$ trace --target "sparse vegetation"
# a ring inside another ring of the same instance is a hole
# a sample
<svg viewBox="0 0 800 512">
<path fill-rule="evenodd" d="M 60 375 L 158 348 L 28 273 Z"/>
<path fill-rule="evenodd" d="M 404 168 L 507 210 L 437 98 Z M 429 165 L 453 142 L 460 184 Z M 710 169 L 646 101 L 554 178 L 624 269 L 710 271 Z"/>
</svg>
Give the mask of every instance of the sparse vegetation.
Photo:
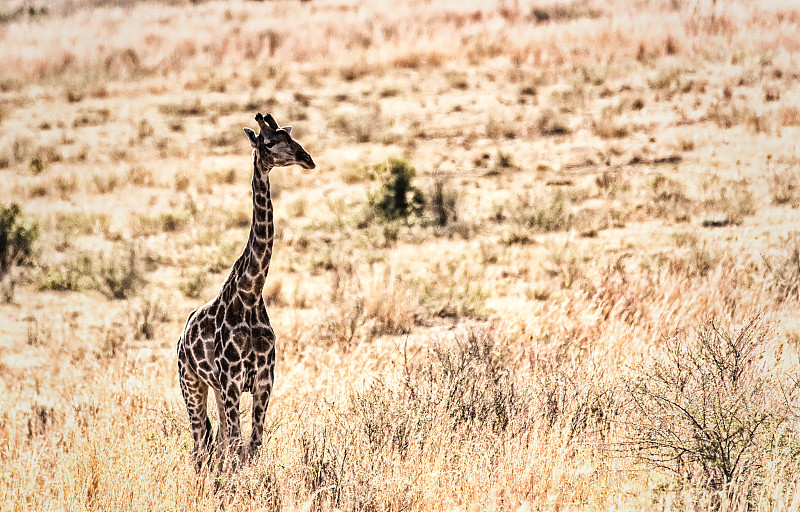
<svg viewBox="0 0 800 512">
<path fill-rule="evenodd" d="M 188 0 L 15 0 L 0 9 L 0 186 L 6 247 L 0 286 L 0 510 L 515 510 L 796 511 L 800 508 L 797 381 L 800 293 L 798 173 L 800 9 L 788 2 L 488 1 L 412 0 L 387 8 L 382 2 L 195 2 Z M 235 470 L 194 470 L 188 421 L 175 374 L 175 341 L 190 311 L 212 297 L 243 249 L 251 219 L 251 149 L 242 130 L 257 112 L 271 112 L 311 152 L 318 168 L 277 167 L 270 173 L 276 240 L 264 297 L 278 341 L 275 382 L 261 454 Z"/>
</svg>

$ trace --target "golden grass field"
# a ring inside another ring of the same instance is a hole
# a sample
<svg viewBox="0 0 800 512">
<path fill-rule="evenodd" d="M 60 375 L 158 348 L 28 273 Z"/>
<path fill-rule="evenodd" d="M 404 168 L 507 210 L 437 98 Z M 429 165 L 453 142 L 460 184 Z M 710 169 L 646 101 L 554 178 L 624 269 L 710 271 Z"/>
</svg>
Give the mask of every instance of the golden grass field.
<svg viewBox="0 0 800 512">
<path fill-rule="evenodd" d="M 0 3 L 0 207 L 20 206 L 15 225 L 39 230 L 30 254 L 9 255 L 0 283 L 0 510 L 800 510 L 800 400 L 797 393 L 800 320 L 800 6 L 791 1 L 703 0 L 528 1 L 422 0 L 388 3 L 354 0 L 240 1 L 33 0 Z M 188 422 L 176 375 L 175 344 L 188 313 L 214 296 L 246 241 L 251 215 L 251 149 L 242 130 L 258 111 L 272 113 L 313 156 L 317 169 L 277 168 L 271 173 L 277 232 L 275 253 L 264 293 L 278 340 L 276 379 L 261 456 L 235 471 L 194 470 Z M 376 205 L 391 166 L 417 171 L 412 183 L 425 200 L 419 211 L 389 220 Z"/>
</svg>

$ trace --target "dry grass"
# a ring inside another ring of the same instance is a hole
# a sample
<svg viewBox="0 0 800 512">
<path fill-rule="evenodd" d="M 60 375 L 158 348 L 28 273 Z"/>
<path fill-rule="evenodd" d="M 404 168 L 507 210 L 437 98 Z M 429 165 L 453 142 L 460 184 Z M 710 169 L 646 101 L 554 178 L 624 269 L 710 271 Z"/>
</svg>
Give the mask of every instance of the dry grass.
<svg viewBox="0 0 800 512">
<path fill-rule="evenodd" d="M 411 1 L 391 8 L 345 0 L 250 2 L 60 0 L 6 3 L 0 15 L 0 202 L 20 204 L 20 225 L 40 227 L 34 250 L 9 264 L 0 283 L 0 510 L 496 510 L 799 510 L 796 382 L 800 307 L 797 80 L 800 10 L 791 2 L 545 2 Z M 175 372 L 174 344 L 187 313 L 212 295 L 244 245 L 251 214 L 249 145 L 241 132 L 255 111 L 272 112 L 314 156 L 318 169 L 280 168 L 272 172 L 277 238 L 265 296 L 279 341 L 277 379 L 259 459 L 233 473 L 195 472 L 189 456 L 191 441 Z M 743 454 L 746 466 L 732 461 L 715 436 Z M 417 172 L 389 173 L 390 161 Z M 701 429 L 685 421 L 707 414 Z M 758 357 L 736 358 L 742 346 Z"/>
</svg>

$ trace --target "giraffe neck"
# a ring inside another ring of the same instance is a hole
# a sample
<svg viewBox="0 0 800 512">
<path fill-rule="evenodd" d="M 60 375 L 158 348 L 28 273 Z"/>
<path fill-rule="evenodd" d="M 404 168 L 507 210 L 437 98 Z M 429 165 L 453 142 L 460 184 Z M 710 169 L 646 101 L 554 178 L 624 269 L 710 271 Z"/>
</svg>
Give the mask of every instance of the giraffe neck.
<svg viewBox="0 0 800 512">
<path fill-rule="evenodd" d="M 271 259 L 274 236 L 273 209 L 272 205 L 268 169 L 262 170 L 254 158 L 254 168 L 252 181 L 253 207 L 253 213 L 249 235 L 246 246 L 242 254 L 234 265 L 232 276 L 235 280 L 230 284 L 235 286 L 244 303 L 252 305 L 258 303 L 261 298 Z"/>
</svg>

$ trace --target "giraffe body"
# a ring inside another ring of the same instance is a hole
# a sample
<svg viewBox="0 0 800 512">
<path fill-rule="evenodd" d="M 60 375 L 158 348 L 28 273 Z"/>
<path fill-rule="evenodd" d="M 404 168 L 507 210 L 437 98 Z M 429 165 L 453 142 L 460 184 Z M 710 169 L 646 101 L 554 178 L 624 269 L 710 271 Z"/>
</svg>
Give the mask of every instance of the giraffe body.
<svg viewBox="0 0 800 512">
<path fill-rule="evenodd" d="M 255 117 L 261 128 L 259 135 L 248 128 L 244 129 L 253 147 L 253 216 L 247 244 L 242 254 L 236 261 L 216 297 L 190 314 L 177 344 L 178 369 L 181 391 L 186 403 L 194 441 L 194 453 L 199 459 L 213 450 L 212 427 L 207 412 L 209 389 L 214 391 L 220 421 L 215 443 L 219 452 L 229 450 L 237 455 L 243 456 L 239 411 L 239 402 L 243 392 L 250 392 L 253 397 L 252 431 L 247 454 L 254 454 L 261 445 L 265 415 L 274 383 L 275 349 L 275 334 L 270 324 L 262 293 L 271 258 L 274 235 L 273 213 L 268 175 L 272 167 L 297 164 L 307 169 L 316 167 L 310 155 L 290 137 L 291 127 L 280 128 L 269 114 L 265 117 L 259 113 Z"/>
</svg>

